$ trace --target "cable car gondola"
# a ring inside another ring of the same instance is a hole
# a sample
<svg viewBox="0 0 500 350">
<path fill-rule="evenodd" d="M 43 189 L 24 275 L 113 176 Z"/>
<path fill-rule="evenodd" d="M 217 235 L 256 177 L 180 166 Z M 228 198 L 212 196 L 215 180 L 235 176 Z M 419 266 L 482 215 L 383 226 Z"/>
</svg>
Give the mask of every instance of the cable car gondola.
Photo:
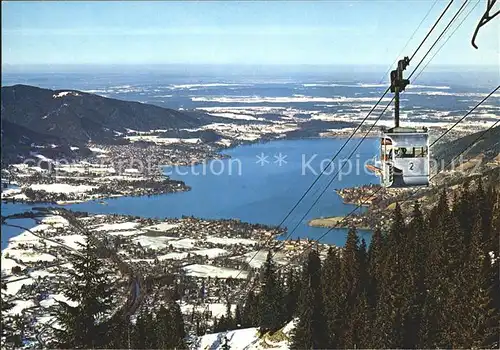
<svg viewBox="0 0 500 350">
<path fill-rule="evenodd" d="M 426 128 L 419 129 L 413 128 L 394 127 L 388 130 L 384 130 L 381 137 L 380 148 L 380 153 L 381 165 L 380 169 L 381 185 L 385 187 L 397 187 L 424 186 L 429 184 L 429 156 L 428 133 Z"/>
<path fill-rule="evenodd" d="M 408 79 L 403 79 L 402 73 L 409 63 L 408 57 L 406 57 L 398 62 L 398 69 L 391 71 L 391 92 L 395 92 L 395 126 L 387 130 L 383 128 L 380 143 L 380 161 L 378 166 L 367 166 L 367 168 L 373 171 L 376 175 L 380 177 L 381 185 L 389 188 L 396 187 L 429 186 L 429 168 L 430 160 L 429 155 L 428 132 L 426 128 L 401 127 L 399 124 L 399 93 L 404 90 L 409 81 Z"/>
</svg>

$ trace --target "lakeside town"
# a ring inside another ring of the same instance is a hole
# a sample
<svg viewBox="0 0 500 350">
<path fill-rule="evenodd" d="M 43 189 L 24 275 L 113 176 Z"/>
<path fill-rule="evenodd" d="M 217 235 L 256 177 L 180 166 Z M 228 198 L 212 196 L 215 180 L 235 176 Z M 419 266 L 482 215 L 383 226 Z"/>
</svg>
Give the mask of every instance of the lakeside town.
<svg viewBox="0 0 500 350">
<path fill-rule="evenodd" d="M 34 208 L 32 212 L 14 215 L 11 219 L 2 218 L 6 224 L 16 225 L 17 219 L 22 217 L 34 219 L 37 225 L 10 239 L 7 247 L 2 252 L 2 282 L 6 285 L 2 292 L 2 300 L 15 305 L 3 317 L 10 322 L 22 321 L 26 325 L 21 331 L 23 340 L 35 348 L 49 342 L 57 325 L 54 321 L 54 313 L 59 301 L 71 302 L 61 291 L 69 272 L 73 268 L 68 259 L 72 254 L 80 254 L 90 240 L 97 246 L 102 264 L 113 276 L 109 282 L 117 287 L 119 298 L 113 301 L 116 309 L 122 308 L 128 312 L 152 304 L 157 306 L 169 298 L 173 298 L 179 304 L 189 329 L 193 330 L 201 324 L 205 331 L 213 327 L 213 321 L 225 313 L 228 303 L 234 309 L 238 300 L 247 291 L 246 287 L 266 259 L 267 250 L 276 246 L 275 238 L 285 231 L 269 226 L 245 223 L 237 220 L 206 220 L 189 217 L 159 220 L 117 215 L 94 215 L 57 208 Z M 286 241 L 274 258 L 277 264 L 290 269 L 299 264 L 301 254 L 312 245 L 308 240 Z M 321 252 L 326 253 L 327 245 L 318 245 Z"/>
</svg>

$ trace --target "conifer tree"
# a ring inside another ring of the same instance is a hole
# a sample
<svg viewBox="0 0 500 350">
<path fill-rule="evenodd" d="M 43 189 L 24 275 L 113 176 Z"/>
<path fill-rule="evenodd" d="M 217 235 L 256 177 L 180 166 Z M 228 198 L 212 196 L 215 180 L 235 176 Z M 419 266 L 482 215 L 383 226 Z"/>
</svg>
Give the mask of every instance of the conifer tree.
<svg viewBox="0 0 500 350">
<path fill-rule="evenodd" d="M 328 334 L 328 348 L 338 348 L 338 337 L 339 339 L 342 324 L 341 320 L 343 316 L 341 313 L 340 286 L 340 276 L 341 264 L 339 255 L 336 249 L 330 246 L 324 264 L 322 278 L 323 296 Z"/>
<path fill-rule="evenodd" d="M 297 308 L 300 291 L 300 281 L 296 274 L 295 269 L 290 269 L 287 274 L 286 285 L 285 297 L 284 304 L 285 302 L 284 319 L 286 322 L 292 319 L 296 312 Z"/>
<path fill-rule="evenodd" d="M 419 337 L 422 318 L 422 310 L 424 306 L 426 292 L 425 283 L 425 264 L 428 254 L 428 237 L 425 231 L 427 230 L 425 221 L 418 202 L 415 202 L 410 222 L 406 231 L 408 232 L 407 238 L 406 267 L 407 278 L 409 287 L 409 293 L 407 294 L 409 307 L 403 321 L 403 337 L 402 344 L 404 348 L 412 348 L 420 345 Z"/>
<path fill-rule="evenodd" d="M 260 321 L 259 314 L 259 297 L 251 290 L 248 295 L 247 299 L 244 305 L 242 314 L 243 328 L 246 328 L 258 326 Z"/>
<path fill-rule="evenodd" d="M 397 203 L 394 212 L 392 224 L 387 238 L 386 247 L 386 251 L 381 279 L 381 292 L 377 304 L 375 332 L 375 336 L 374 340 L 377 345 L 382 347 L 399 348 L 403 346 L 404 331 L 403 324 L 404 320 L 407 315 L 412 291 L 407 277 L 408 271 L 408 265 L 406 259 L 408 251 L 407 240 L 407 233 L 400 205 Z"/>
<path fill-rule="evenodd" d="M 361 266 L 359 246 L 359 239 L 355 227 L 348 230 L 346 243 L 342 252 L 340 280 L 340 288 L 339 292 L 341 309 L 340 314 L 344 315 L 342 324 L 341 326 L 342 330 L 339 336 L 339 347 L 353 348 L 357 346 L 355 343 L 354 329 L 352 329 L 349 322 L 355 311 L 357 302 L 362 290 L 361 281 Z"/>
<path fill-rule="evenodd" d="M 181 310 L 179 305 L 175 302 L 171 302 L 169 306 L 169 311 L 171 316 L 172 324 L 171 322 L 172 328 L 172 335 L 173 339 L 172 344 L 172 348 L 177 349 L 186 349 L 185 336 L 186 338 L 185 326 Z"/>
<path fill-rule="evenodd" d="M 377 227 L 372 237 L 368 253 L 368 273 L 369 279 L 367 289 L 367 301 L 372 315 L 375 314 L 376 305 L 380 292 L 380 284 L 382 277 L 384 254 L 384 243 L 381 230 Z"/>
<path fill-rule="evenodd" d="M 261 334 L 269 331 L 273 332 L 277 330 L 281 327 L 281 322 L 283 318 L 282 314 L 283 310 L 282 307 L 283 303 L 281 286 L 279 285 L 274 263 L 272 259 L 272 254 L 269 250 L 263 269 L 262 280 L 263 287 L 260 296 L 260 321 L 259 326 Z"/>
<path fill-rule="evenodd" d="M 175 341 L 174 325 L 172 320 L 171 315 L 164 305 L 162 305 L 156 314 L 154 322 L 154 327 L 157 340 L 155 348 L 168 349 L 173 348 Z"/>
<path fill-rule="evenodd" d="M 239 328 L 241 327 L 243 322 L 242 320 L 242 316 L 241 305 L 237 303 L 235 311 L 234 324 L 234 328 Z"/>
<path fill-rule="evenodd" d="M 235 328 L 234 320 L 231 309 L 231 305 L 228 299 L 226 302 L 226 316 L 225 318 L 226 324 L 225 326 L 226 330 L 230 330 Z"/>
<path fill-rule="evenodd" d="M 56 316 L 60 325 L 62 326 L 62 330 L 56 332 L 56 336 L 58 340 L 58 347 L 81 348 L 95 348 L 106 344 L 106 335 L 109 331 L 98 326 L 104 321 L 100 319 L 112 308 L 112 296 L 114 291 L 110 286 L 108 275 L 102 268 L 102 264 L 96 256 L 96 250 L 89 241 L 85 246 L 81 255 L 75 255 L 70 258 L 74 270 L 67 271 L 70 277 L 64 287 L 63 293 L 70 301 L 79 303 L 74 307 L 65 302 L 59 301 L 60 308 Z"/>
<path fill-rule="evenodd" d="M 316 326 L 314 323 L 314 307 L 312 303 L 314 296 L 311 285 L 310 279 L 304 279 L 302 284 L 299 307 L 297 312 L 298 322 L 293 332 L 290 347 L 292 349 L 299 349 L 297 350 L 318 348 L 315 343 L 314 338 L 314 333 Z"/>
<path fill-rule="evenodd" d="M 133 343 L 133 348 L 140 349 L 146 349 L 146 340 L 147 336 L 148 336 L 146 332 L 147 328 L 146 322 L 146 318 L 142 312 L 140 312 L 136 320 L 135 326 L 134 326 L 132 335 Z"/>
<path fill-rule="evenodd" d="M 326 348 L 328 344 L 328 339 L 324 306 L 323 301 L 323 291 L 321 283 L 321 262 L 317 250 L 312 250 L 308 255 L 302 272 L 301 293 L 297 315 L 299 319 L 299 321 L 292 338 L 292 348 Z"/>
</svg>

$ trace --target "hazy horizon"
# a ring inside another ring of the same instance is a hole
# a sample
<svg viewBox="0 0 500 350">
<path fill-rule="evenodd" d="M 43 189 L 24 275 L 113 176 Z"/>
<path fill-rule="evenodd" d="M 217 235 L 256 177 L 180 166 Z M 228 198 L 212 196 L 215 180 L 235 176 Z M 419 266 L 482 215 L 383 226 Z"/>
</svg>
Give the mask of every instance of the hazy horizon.
<svg viewBox="0 0 500 350">
<path fill-rule="evenodd" d="M 446 6 L 445 1 L 357 1 L 232 1 L 187 2 L 177 1 L 155 2 L 83 2 L 16 2 L 12 1 L 2 2 L 2 64 L 32 65 L 37 64 L 129 64 L 133 65 L 192 64 L 311 65 L 349 64 L 368 65 L 389 65 L 399 56 L 410 56 Z M 493 21 L 482 28 L 477 38 L 478 51 L 471 46 L 470 41 L 475 28 L 484 11 L 484 5 L 477 2 L 469 2 L 443 38 L 447 43 L 431 61 L 436 64 L 498 66 L 500 22 Z M 452 5 L 415 59 L 420 59 L 461 6 L 462 1 Z M 452 31 L 454 36 L 447 40 Z"/>
</svg>

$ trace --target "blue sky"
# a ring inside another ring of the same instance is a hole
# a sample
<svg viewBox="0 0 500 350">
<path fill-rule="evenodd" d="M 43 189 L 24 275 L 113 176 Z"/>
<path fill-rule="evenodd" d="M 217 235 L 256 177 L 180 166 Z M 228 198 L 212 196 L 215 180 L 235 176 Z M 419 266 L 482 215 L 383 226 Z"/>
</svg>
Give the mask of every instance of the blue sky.
<svg viewBox="0 0 500 350">
<path fill-rule="evenodd" d="M 120 1 L 112 2 L 2 2 L 2 65 L 65 64 L 227 64 L 337 64 L 386 65 L 393 62 L 434 1 L 424 0 L 384 1 L 380 0 L 348 1 L 279 1 L 171 2 L 167 1 L 145 2 Z M 434 60 L 434 64 L 473 65 L 499 65 L 500 20 L 496 19 L 483 28 L 477 40 L 479 50 L 472 49 L 470 39 L 487 0 L 481 0 L 479 5 Z M 438 0 L 429 16 L 408 46 L 405 54 L 409 55 L 449 1 Z M 455 0 L 449 19 L 464 0 Z M 478 0 L 471 0 L 467 12 Z"/>
</svg>

